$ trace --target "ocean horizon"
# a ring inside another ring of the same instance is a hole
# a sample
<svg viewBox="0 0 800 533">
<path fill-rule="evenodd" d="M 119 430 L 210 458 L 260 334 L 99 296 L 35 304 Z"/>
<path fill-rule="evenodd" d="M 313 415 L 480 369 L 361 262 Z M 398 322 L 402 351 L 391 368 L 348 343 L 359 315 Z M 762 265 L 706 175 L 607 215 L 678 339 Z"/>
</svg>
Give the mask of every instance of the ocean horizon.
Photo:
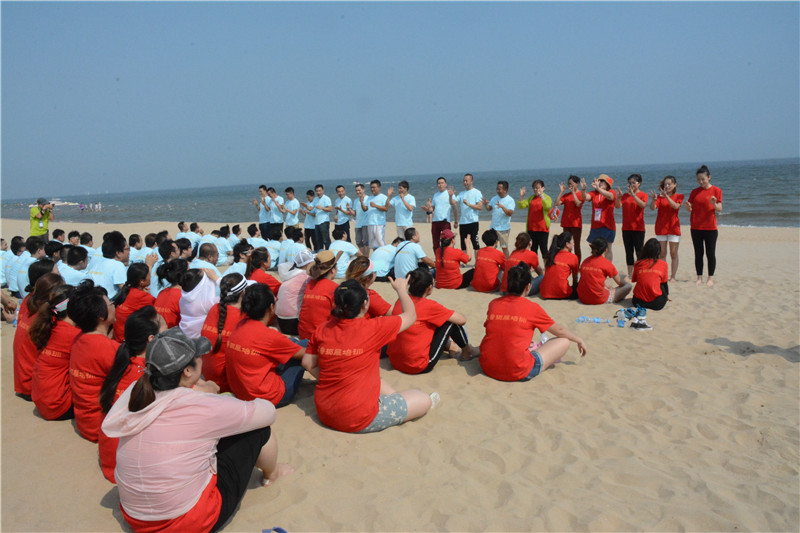
<svg viewBox="0 0 800 533">
<path fill-rule="evenodd" d="M 215 187 L 177 188 L 151 191 L 90 193 L 55 196 L 47 199 L 75 203 L 56 207 L 56 227 L 75 222 L 112 224 L 158 221 L 185 221 L 243 223 L 257 220 L 257 212 L 251 201 L 257 197 L 259 182 Z M 457 192 L 463 190 L 462 177 L 465 172 L 474 174 L 474 186 L 488 198 L 494 195 L 497 181 L 502 179 L 510 183 L 509 194 L 517 200 L 521 186 L 527 187 L 527 194 L 531 194 L 531 182 L 535 179 L 544 180 L 546 193 L 554 199 L 559 195 L 559 183 L 566 182 L 571 173 L 583 178 L 589 183 L 600 174 L 608 174 L 624 191 L 627 178 L 632 172 L 643 176 L 642 190 L 650 194 L 664 176 L 671 175 L 677 178 L 679 192 L 687 197 L 696 186 L 695 171 L 702 163 L 684 163 L 540 169 L 447 172 L 404 176 L 371 176 L 341 181 L 319 179 L 263 182 L 272 187 L 282 196 L 285 188 L 292 185 L 299 199 L 317 183 L 322 183 L 331 199 L 335 198 L 335 185 L 345 185 L 349 197 L 354 198 L 354 185 L 376 179 L 382 182 L 384 193 L 402 180 L 408 181 L 418 207 L 413 216 L 414 222 L 425 222 L 427 216 L 420 208 L 436 190 L 436 179 L 443 175 Z M 723 195 L 723 210 L 718 219 L 722 226 L 757 226 L 800 227 L 800 197 L 796 194 L 800 177 L 800 158 L 706 162 L 711 171 L 712 183 L 721 188 Z M 2 198 L 2 217 L 26 220 L 35 198 Z M 655 223 L 656 212 L 645 208 L 645 223 Z M 526 211 L 518 209 L 511 218 L 515 221 L 525 221 Z M 101 206 L 101 210 L 80 209 L 78 204 Z M 688 213 L 681 209 L 681 223 L 688 223 Z M 488 222 L 491 213 L 483 211 L 479 220 Z M 394 214 L 391 209 L 386 220 L 394 222 Z M 588 221 L 588 208 L 584 206 L 584 222 Z M 786 193 L 786 184 L 790 184 L 790 194 Z M 621 223 L 621 213 L 617 212 L 617 221 Z"/>
</svg>

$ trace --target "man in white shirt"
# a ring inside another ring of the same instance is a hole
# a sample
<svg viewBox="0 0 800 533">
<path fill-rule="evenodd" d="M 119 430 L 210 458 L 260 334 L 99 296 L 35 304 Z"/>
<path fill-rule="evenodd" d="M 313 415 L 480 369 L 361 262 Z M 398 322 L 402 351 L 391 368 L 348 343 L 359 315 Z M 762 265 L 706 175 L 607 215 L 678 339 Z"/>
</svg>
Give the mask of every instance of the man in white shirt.
<svg viewBox="0 0 800 533">
<path fill-rule="evenodd" d="M 398 237 L 404 238 L 405 230 L 413 225 L 413 210 L 416 206 L 415 197 L 408 192 L 410 187 L 407 181 L 403 180 L 398 185 L 398 197 L 392 198 L 395 189 L 390 186 L 387 192 L 387 207 L 390 205 L 395 208 L 395 222 Z"/>
<path fill-rule="evenodd" d="M 267 192 L 269 199 L 270 211 L 269 209 L 270 228 L 275 227 L 281 232 L 283 231 L 284 217 L 284 212 L 281 208 L 284 203 L 284 199 L 280 196 L 277 193 L 273 187 L 268 187 Z M 268 238 L 271 234 L 271 229 L 268 233 L 264 234 L 264 238 Z"/>
<path fill-rule="evenodd" d="M 434 260 L 427 256 L 423 249 L 419 244 L 420 238 L 418 231 L 412 227 L 406 229 L 405 235 L 406 241 L 399 244 L 394 259 L 394 270 L 396 278 L 405 278 L 409 272 L 418 268 L 420 261 L 429 267 L 435 267 Z"/>
<path fill-rule="evenodd" d="M 467 253 L 467 243 L 471 243 L 472 253 L 477 262 L 477 250 L 481 247 L 478 240 L 479 224 L 479 216 L 480 212 L 483 208 L 483 197 L 481 192 L 473 186 L 473 176 L 470 174 L 465 174 L 463 180 L 465 190 L 457 195 L 455 205 L 458 211 L 458 221 L 455 225 L 456 228 L 460 228 L 459 234 L 460 238 L 461 249 Z"/>
<path fill-rule="evenodd" d="M 386 195 L 381 193 L 381 182 L 377 179 L 370 181 L 370 190 L 371 194 L 366 200 L 361 197 L 361 207 L 367 214 L 367 224 L 369 239 L 369 247 L 374 250 L 385 244 L 385 234 L 386 212 L 388 211 Z"/>
<path fill-rule="evenodd" d="M 353 208 L 355 220 L 354 226 L 355 230 L 355 237 L 356 245 L 362 253 L 362 255 L 369 256 L 369 236 L 367 222 L 367 209 L 364 209 L 366 199 L 368 198 L 365 193 L 365 186 L 359 183 L 355 185 L 356 200 Z"/>
<path fill-rule="evenodd" d="M 91 266 L 87 277 L 93 280 L 95 285 L 105 287 L 110 300 L 115 297 L 119 289 L 127 281 L 127 270 L 125 266 L 129 259 L 130 249 L 124 236 L 118 231 L 112 231 L 106 235 L 101 247 L 103 258 Z"/>
<path fill-rule="evenodd" d="M 433 209 L 431 228 L 434 256 L 436 251 L 440 245 L 440 240 L 441 232 L 445 229 L 451 229 L 451 213 L 452 207 L 456 205 L 454 187 L 448 187 L 446 178 L 440 176 L 437 180 L 437 188 L 438 190 L 428 202 L 428 207 Z"/>
<path fill-rule="evenodd" d="M 348 265 L 353 257 L 362 254 L 354 244 L 348 242 L 344 239 L 345 233 L 341 228 L 334 228 L 333 233 L 334 240 L 329 247 L 330 251 L 335 252 L 340 251 L 342 252 L 337 262 L 337 272 L 335 276 L 336 279 L 344 279 Z"/>
<path fill-rule="evenodd" d="M 516 202 L 508 194 L 508 189 L 509 185 L 507 181 L 503 180 L 497 182 L 496 195 L 490 200 L 483 200 L 486 209 L 492 213 L 492 219 L 490 227 L 496 231 L 498 235 L 498 240 L 507 260 L 510 254 L 508 246 L 510 230 L 510 220 L 516 206 Z"/>
<path fill-rule="evenodd" d="M 285 217 L 285 225 L 299 228 L 299 219 L 300 205 L 299 200 L 295 197 L 295 193 L 292 187 L 285 188 L 286 200 L 284 204 L 278 204 L 279 209 Z"/>
<path fill-rule="evenodd" d="M 257 207 L 259 219 L 258 224 L 262 235 L 269 235 L 270 217 L 270 204 L 266 185 L 263 184 L 258 187 L 259 198 L 253 200 L 253 204 Z"/>
<path fill-rule="evenodd" d="M 330 214 L 333 210 L 333 206 L 330 197 L 324 194 L 324 186 L 318 183 L 315 187 L 316 195 L 310 205 L 303 202 L 300 203 L 306 208 L 308 214 L 314 216 L 314 240 L 317 251 L 326 250 L 330 247 Z"/>
<path fill-rule="evenodd" d="M 352 201 L 346 194 L 345 186 L 337 185 L 336 190 L 337 197 L 334 201 L 334 227 L 343 230 L 345 233 L 345 239 L 347 242 L 351 242 L 350 233 L 350 216 L 355 213 L 352 209 Z"/>
</svg>

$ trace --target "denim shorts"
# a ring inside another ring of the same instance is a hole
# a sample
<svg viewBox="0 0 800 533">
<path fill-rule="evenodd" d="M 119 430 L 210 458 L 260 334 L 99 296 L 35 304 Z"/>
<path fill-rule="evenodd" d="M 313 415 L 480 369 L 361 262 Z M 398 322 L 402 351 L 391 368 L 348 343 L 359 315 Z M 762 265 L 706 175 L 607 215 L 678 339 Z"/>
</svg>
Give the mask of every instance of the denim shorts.
<svg viewBox="0 0 800 533">
<path fill-rule="evenodd" d="M 616 232 L 604 227 L 599 228 L 595 228 L 591 229 L 586 242 L 591 243 L 595 239 L 599 237 L 606 239 L 609 243 L 613 243 L 615 239 Z"/>
<path fill-rule="evenodd" d="M 541 372 L 542 364 L 542 359 L 540 355 L 537 351 L 533 350 L 532 349 L 531 354 L 534 359 L 534 364 L 530 372 L 527 377 L 521 379 L 522 382 L 529 381 L 536 377 Z"/>
<path fill-rule="evenodd" d="M 379 411 L 371 423 L 365 428 L 357 433 L 368 433 L 381 431 L 389 427 L 399 425 L 406 421 L 408 411 L 408 407 L 405 398 L 398 393 L 388 395 L 380 395 L 379 400 Z"/>
</svg>

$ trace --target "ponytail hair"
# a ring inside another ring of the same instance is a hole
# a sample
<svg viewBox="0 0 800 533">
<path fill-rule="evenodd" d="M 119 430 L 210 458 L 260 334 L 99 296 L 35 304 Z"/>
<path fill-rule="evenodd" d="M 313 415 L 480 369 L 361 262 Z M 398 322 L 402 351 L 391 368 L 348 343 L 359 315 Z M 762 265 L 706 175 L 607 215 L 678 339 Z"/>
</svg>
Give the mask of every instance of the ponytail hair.
<svg viewBox="0 0 800 533">
<path fill-rule="evenodd" d="M 246 288 L 242 297 L 241 310 L 245 314 L 251 319 L 256 320 L 260 320 L 265 316 L 269 309 L 275 302 L 275 298 L 270 288 L 266 284 L 256 283 Z"/>
<path fill-rule="evenodd" d="M 590 244 L 591 251 L 593 256 L 600 256 L 604 254 L 608 247 L 608 242 L 605 238 L 599 237 L 593 240 Z"/>
<path fill-rule="evenodd" d="M 517 235 L 515 242 L 515 250 L 524 250 L 529 248 L 532 241 L 530 235 L 526 232 L 522 232 Z"/>
<path fill-rule="evenodd" d="M 270 257 L 269 252 L 264 246 L 253 249 L 247 261 L 247 267 L 245 273 L 245 277 L 250 278 L 254 270 L 259 270 L 264 263 L 270 264 Z"/>
<path fill-rule="evenodd" d="M 351 279 L 355 280 L 364 286 L 372 280 L 375 275 L 374 271 L 369 274 L 365 275 L 370 266 L 371 262 L 369 258 L 365 256 L 356 256 L 348 265 L 345 275 L 346 279 Z"/>
<path fill-rule="evenodd" d="M 232 289 L 242 282 L 245 278 L 240 273 L 230 273 L 221 278 L 220 283 L 220 297 L 218 305 L 219 315 L 217 327 L 217 338 L 211 352 L 216 352 L 220 349 L 222 341 L 222 333 L 227 316 L 227 308 L 228 304 L 237 302 L 242 296 L 242 291 L 232 292 Z"/>
<path fill-rule="evenodd" d="M 150 268 L 145 263 L 132 263 L 127 271 L 127 277 L 126 281 L 122 286 L 114 298 L 112 302 L 117 308 L 124 303 L 129 293 L 131 288 L 138 288 L 141 282 L 146 279 L 150 272 Z"/>
<path fill-rule="evenodd" d="M 205 274 L 202 270 L 196 268 L 192 268 L 187 270 L 181 278 L 180 282 L 180 286 L 183 291 L 187 293 L 191 292 L 202 280 Z"/>
<path fill-rule="evenodd" d="M 155 336 L 159 331 L 161 323 L 155 307 L 151 306 L 146 306 L 130 314 L 125 324 L 124 341 L 117 350 L 113 364 L 101 387 L 99 398 L 100 405 L 103 413 L 107 413 L 113 405 L 119 383 L 130 365 L 130 359 L 145 352 L 151 336 Z"/>
<path fill-rule="evenodd" d="M 444 268 L 444 252 L 445 248 L 451 244 L 453 240 L 452 238 L 448 238 L 440 237 L 440 245 L 439 249 L 440 255 L 440 266 Z"/>
<path fill-rule="evenodd" d="M 70 298 L 67 308 L 67 316 L 85 333 L 90 332 L 96 329 L 100 321 L 108 318 L 108 308 L 106 302 L 107 296 L 107 292 L 105 288 L 101 286 L 96 286 L 91 279 L 85 279 L 75 289 Z"/>
<path fill-rule="evenodd" d="M 566 244 L 572 241 L 573 237 L 569 231 L 565 231 L 553 238 L 548 253 L 545 268 L 548 268 L 553 265 L 556 254 L 565 248 Z"/>
<path fill-rule="evenodd" d="M 48 273 L 39 277 L 35 283 L 33 289 L 28 296 L 26 304 L 30 316 L 33 316 L 38 310 L 40 305 L 48 300 L 52 291 L 56 287 L 64 284 L 64 281 L 59 274 Z"/>
<path fill-rule="evenodd" d="M 532 284 L 532 278 L 529 267 L 526 263 L 522 262 L 508 270 L 507 293 L 516 296 L 521 296 L 528 284 Z"/>
<path fill-rule="evenodd" d="M 334 307 L 331 313 L 335 318 L 346 319 L 356 318 L 360 313 L 364 303 L 368 300 L 368 291 L 358 281 L 351 279 L 341 283 L 334 293 Z"/>
<path fill-rule="evenodd" d="M 63 284 L 52 287 L 46 299 L 39 307 L 31 323 L 29 330 L 29 335 L 36 348 L 40 351 L 46 346 L 52 333 L 52 330 L 58 320 L 62 320 L 67 317 L 66 306 L 73 291 L 74 291 L 74 286 Z"/>
<path fill-rule="evenodd" d="M 655 238 L 650 238 L 643 246 L 642 251 L 639 257 L 639 260 L 650 259 L 651 261 L 651 267 L 655 265 L 659 258 L 660 254 L 660 245 L 659 241 Z"/>
<path fill-rule="evenodd" d="M 162 374 L 154 367 L 148 364 L 146 367 L 145 372 L 134 385 L 131 394 L 128 406 L 129 412 L 137 412 L 145 408 L 155 400 L 157 391 L 171 390 L 177 388 L 180 384 L 180 380 L 184 370 L 189 367 L 196 368 L 198 358 L 193 358 L 191 362 L 182 369 L 171 374 L 166 375 Z"/>
<path fill-rule="evenodd" d="M 427 268 L 418 268 L 409 273 L 408 291 L 409 295 L 417 297 L 422 297 L 425 293 L 427 289 L 433 285 L 433 276 Z"/>
<path fill-rule="evenodd" d="M 162 263 L 157 269 L 156 273 L 158 278 L 158 287 L 161 288 L 164 286 L 164 281 L 165 279 L 170 286 L 180 285 L 184 275 L 189 269 L 189 264 L 185 259 L 177 258 L 170 261 Z"/>
</svg>

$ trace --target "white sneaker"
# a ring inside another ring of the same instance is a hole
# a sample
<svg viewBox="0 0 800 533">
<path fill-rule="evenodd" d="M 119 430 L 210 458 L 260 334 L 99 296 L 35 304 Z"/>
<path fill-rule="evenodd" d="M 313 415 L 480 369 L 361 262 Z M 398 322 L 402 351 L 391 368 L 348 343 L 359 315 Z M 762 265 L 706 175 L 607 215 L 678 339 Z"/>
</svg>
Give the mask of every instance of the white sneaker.
<svg viewBox="0 0 800 533">
<path fill-rule="evenodd" d="M 432 401 L 431 409 L 433 409 L 439 404 L 441 400 L 440 396 L 438 392 L 432 392 L 431 394 L 430 392 L 431 403 Z"/>
</svg>

